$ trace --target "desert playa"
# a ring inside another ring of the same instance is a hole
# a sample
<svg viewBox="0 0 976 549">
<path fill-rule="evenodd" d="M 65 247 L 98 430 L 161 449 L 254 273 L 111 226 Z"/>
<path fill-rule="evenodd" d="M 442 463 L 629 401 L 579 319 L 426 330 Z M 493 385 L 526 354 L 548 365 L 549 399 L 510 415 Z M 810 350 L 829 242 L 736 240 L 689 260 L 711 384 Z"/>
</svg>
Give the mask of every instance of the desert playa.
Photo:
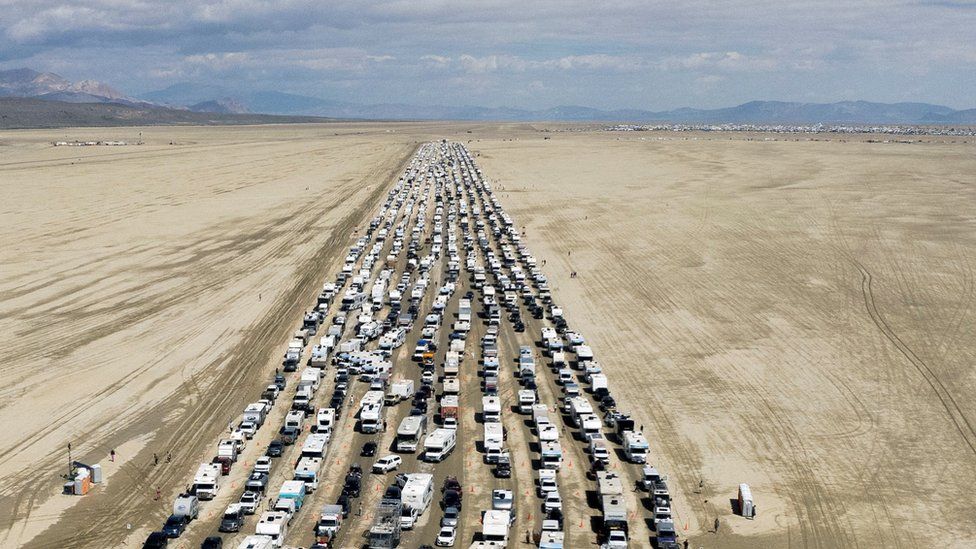
<svg viewBox="0 0 976 549">
<path fill-rule="evenodd" d="M 276 368 L 291 334 L 422 142 L 444 139 L 464 142 L 549 277 L 553 298 L 598 355 L 620 409 L 632 413 L 650 443 L 650 461 L 671 478 L 677 533 L 696 547 L 968 547 L 976 544 L 976 407 L 976 340 L 972 328 L 976 312 L 976 144 L 929 141 L 913 144 L 825 141 L 764 141 L 745 134 L 681 135 L 657 132 L 640 135 L 541 124 L 339 123 L 283 126 L 68 129 L 0 132 L 0 426 L 0 547 L 131 547 L 169 514 L 168 505 Z M 85 498 L 60 495 L 71 443 L 73 459 L 102 464 L 106 482 Z M 752 522 L 732 513 L 738 484 L 750 484 L 759 512 Z M 116 147 L 53 147 L 58 140 L 122 140 L 133 144 Z M 341 483 L 344 470 L 329 471 L 328 482 Z"/>
</svg>

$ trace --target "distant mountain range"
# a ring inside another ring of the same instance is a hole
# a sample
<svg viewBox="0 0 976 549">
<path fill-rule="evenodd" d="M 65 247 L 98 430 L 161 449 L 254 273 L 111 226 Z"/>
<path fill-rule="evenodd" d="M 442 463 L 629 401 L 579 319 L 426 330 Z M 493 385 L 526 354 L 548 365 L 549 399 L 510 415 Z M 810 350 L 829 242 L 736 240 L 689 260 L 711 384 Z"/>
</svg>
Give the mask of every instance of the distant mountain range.
<svg viewBox="0 0 976 549">
<path fill-rule="evenodd" d="M 666 111 L 632 110 L 604 110 L 581 106 L 563 106 L 541 110 L 498 107 L 391 104 L 360 104 L 274 91 L 243 92 L 218 86 L 182 83 L 135 97 L 128 96 L 106 84 L 90 80 L 71 82 L 58 75 L 23 68 L 0 72 L 0 97 L 16 97 L 75 103 L 110 103 L 139 108 L 186 110 L 199 113 L 232 114 L 259 113 L 263 114 L 355 119 L 406 120 L 551 121 L 590 122 L 679 123 L 810 124 L 823 123 L 968 125 L 976 123 L 976 109 L 960 110 L 928 103 L 878 103 L 863 101 L 847 101 L 832 103 L 806 103 L 771 101 L 753 101 L 732 107 L 716 109 L 684 108 Z"/>
<path fill-rule="evenodd" d="M 509 120 L 518 121 L 637 122 L 718 123 L 795 123 L 799 124 L 822 123 L 935 124 L 976 124 L 976 109 L 960 111 L 943 106 L 924 103 L 900 103 L 890 104 L 861 101 L 849 101 L 825 104 L 770 101 L 754 101 L 733 107 L 717 109 L 703 109 L 685 108 L 667 111 L 627 110 L 603 110 L 581 106 L 563 106 L 541 110 L 468 106 L 421 106 L 405 104 L 361 104 L 333 101 L 314 97 L 271 91 L 236 94 L 231 90 L 215 86 L 180 83 L 164 89 L 141 95 L 143 100 L 175 106 L 198 105 L 215 97 L 236 97 L 239 104 L 251 112 L 326 116 L 332 118 L 380 119 Z"/>
</svg>

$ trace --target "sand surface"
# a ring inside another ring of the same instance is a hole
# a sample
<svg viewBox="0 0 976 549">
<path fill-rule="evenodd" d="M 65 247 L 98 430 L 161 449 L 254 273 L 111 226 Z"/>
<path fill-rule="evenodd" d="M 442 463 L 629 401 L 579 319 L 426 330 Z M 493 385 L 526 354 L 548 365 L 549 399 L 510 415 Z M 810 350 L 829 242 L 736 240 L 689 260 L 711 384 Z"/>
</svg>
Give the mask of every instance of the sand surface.
<svg viewBox="0 0 976 549">
<path fill-rule="evenodd" d="M 373 210 L 394 175 L 416 146 L 405 139 L 355 135 L 335 136 L 338 127 L 142 129 L 144 146 L 51 148 L 48 141 L 74 135 L 137 140 L 137 129 L 7 133 L 0 148 L 0 242 L 0 346 L 2 350 L 0 412 L 0 502 L 0 546 L 62 542 L 105 547 L 121 522 L 141 525 L 165 517 L 169 503 L 151 501 L 156 485 L 168 496 L 179 489 L 218 432 L 261 390 L 257 382 L 272 368 L 300 314 L 342 254 L 355 229 Z M 105 464 L 108 483 L 89 499 L 58 496 L 70 441 L 74 459 Z M 113 465 L 106 456 L 114 447 L 120 459 Z M 55 522 L 65 528 L 47 530 Z"/>
<path fill-rule="evenodd" d="M 502 199 L 554 283 L 554 299 L 591 342 L 622 408 L 636 414 L 650 440 L 654 463 L 671 476 L 677 495 L 678 532 L 696 547 L 904 547 L 927 543 L 963 548 L 976 544 L 976 445 L 974 301 L 976 290 L 976 149 L 973 145 L 746 141 L 745 136 L 627 135 L 596 132 L 540 134 L 527 125 L 337 124 L 249 128 L 144 128 L 0 132 L 0 425 L 0 547 L 99 547 L 132 544 L 140 532 L 166 519 L 169 503 L 244 404 L 253 401 L 279 361 L 287 339 L 324 280 L 335 275 L 346 248 L 420 141 L 444 137 L 467 141 L 485 175 L 503 187 Z M 103 464 L 108 482 L 86 498 L 59 496 L 70 441 L 75 459 Z M 753 522 L 732 515 L 730 501 L 739 482 L 751 484 L 760 514 Z M 54 148 L 49 142 L 62 139 L 140 139 L 147 144 L 124 147 Z M 164 501 L 152 500 L 158 485 Z"/>
<path fill-rule="evenodd" d="M 750 547 L 908 547 L 927 544 L 968 548 L 976 543 L 976 498 L 970 488 L 976 481 L 976 368 L 976 340 L 972 327 L 976 314 L 976 149 L 973 145 L 776 142 L 648 136 L 590 133 L 506 141 L 490 139 L 470 144 L 485 174 L 503 188 L 502 204 L 527 231 L 527 242 L 554 279 L 554 301 L 566 307 L 570 323 L 589 337 L 623 409 L 635 412 L 651 442 L 654 462 L 678 481 L 678 534 L 687 526 L 693 546 Z M 760 516 L 753 522 L 732 515 L 731 501 L 740 482 L 751 484 Z M 719 535 L 708 533 L 720 518 Z"/>
</svg>

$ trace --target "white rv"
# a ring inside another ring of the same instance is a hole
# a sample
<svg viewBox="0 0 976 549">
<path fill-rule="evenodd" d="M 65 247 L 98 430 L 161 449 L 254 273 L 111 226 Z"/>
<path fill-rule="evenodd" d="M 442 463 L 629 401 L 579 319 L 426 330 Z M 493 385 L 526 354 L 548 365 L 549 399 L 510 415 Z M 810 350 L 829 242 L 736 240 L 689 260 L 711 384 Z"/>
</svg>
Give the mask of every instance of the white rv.
<svg viewBox="0 0 976 549">
<path fill-rule="evenodd" d="M 438 428 L 431 433 L 425 438 L 424 445 L 424 454 L 423 458 L 425 461 L 436 462 L 441 461 L 447 457 L 454 449 L 456 445 L 456 430 L 452 429 Z"/>
</svg>

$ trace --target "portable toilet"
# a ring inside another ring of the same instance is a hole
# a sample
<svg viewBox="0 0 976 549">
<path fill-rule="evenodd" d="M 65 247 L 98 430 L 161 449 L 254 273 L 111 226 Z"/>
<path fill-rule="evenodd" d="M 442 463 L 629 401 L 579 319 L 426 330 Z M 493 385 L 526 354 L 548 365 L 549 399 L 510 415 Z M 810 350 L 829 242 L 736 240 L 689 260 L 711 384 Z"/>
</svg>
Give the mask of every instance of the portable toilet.
<svg viewBox="0 0 976 549">
<path fill-rule="evenodd" d="M 74 480 L 74 495 L 86 495 L 89 491 L 91 487 L 91 478 L 89 470 L 84 468 L 79 471 Z"/>
<path fill-rule="evenodd" d="M 739 485 L 738 496 L 738 501 L 740 514 L 744 517 L 752 519 L 755 515 L 754 504 L 750 488 L 747 484 L 743 483 Z"/>
<path fill-rule="evenodd" d="M 100 464 L 96 464 L 91 466 L 91 470 L 92 480 L 93 483 L 102 483 L 102 477 L 103 473 Z"/>
</svg>

